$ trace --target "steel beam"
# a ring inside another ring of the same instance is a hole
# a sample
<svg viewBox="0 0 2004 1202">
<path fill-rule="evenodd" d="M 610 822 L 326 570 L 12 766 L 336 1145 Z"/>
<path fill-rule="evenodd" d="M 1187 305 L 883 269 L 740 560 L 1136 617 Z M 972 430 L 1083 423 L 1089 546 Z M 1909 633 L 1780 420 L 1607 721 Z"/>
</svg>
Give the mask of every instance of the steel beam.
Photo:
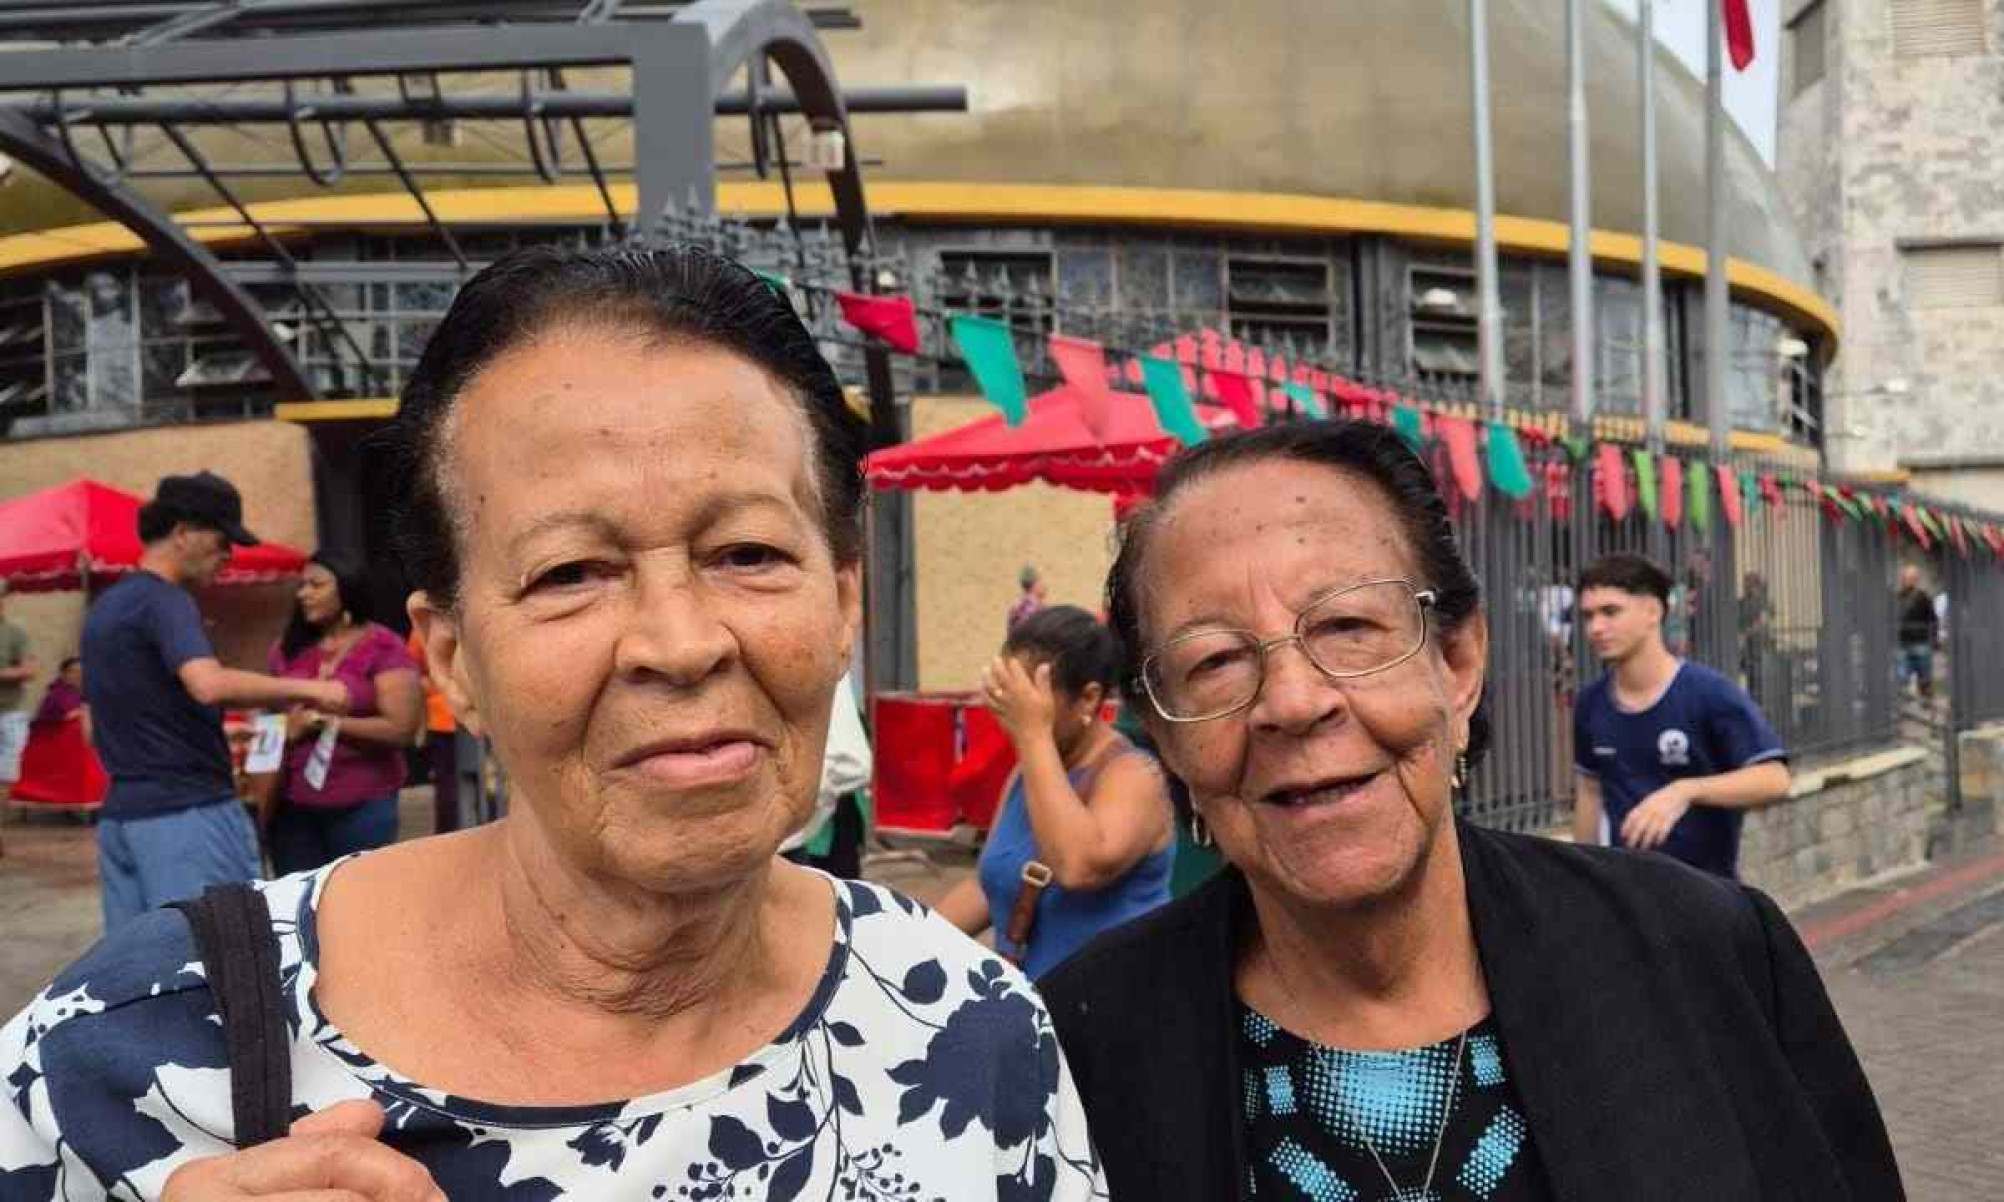
<svg viewBox="0 0 2004 1202">
<path fill-rule="evenodd" d="M 235 330 L 268 373 L 280 400 L 309 400 L 317 395 L 303 370 L 277 336 L 256 300 L 224 272 L 220 261 L 165 214 L 135 192 L 71 159 L 62 146 L 19 113 L 0 112 L 0 149 L 138 235 L 159 258 L 184 273 L 195 293 L 212 305 Z"/>
<path fill-rule="evenodd" d="M 0 108 L 23 112 L 44 125 L 63 120 L 82 125 L 145 126 L 166 122 L 187 126 L 285 123 L 293 115 L 282 97 L 65 95 L 60 101 L 52 95 L 0 103 Z M 459 119 L 521 121 L 524 107 L 520 96 L 493 94 L 406 98 L 396 95 L 316 95 L 301 104 L 301 119 L 317 122 Z M 965 112 L 968 92 L 963 86 L 917 85 L 850 89 L 841 94 L 846 113 Z M 554 91 L 537 92 L 532 98 L 538 116 L 550 118 L 631 118 L 634 108 L 631 92 Z M 760 111 L 788 115 L 801 113 L 801 102 L 789 89 L 775 89 L 762 92 Z M 719 116 L 740 116 L 751 111 L 744 93 L 732 91 L 716 96 L 712 111 Z"/>
</svg>

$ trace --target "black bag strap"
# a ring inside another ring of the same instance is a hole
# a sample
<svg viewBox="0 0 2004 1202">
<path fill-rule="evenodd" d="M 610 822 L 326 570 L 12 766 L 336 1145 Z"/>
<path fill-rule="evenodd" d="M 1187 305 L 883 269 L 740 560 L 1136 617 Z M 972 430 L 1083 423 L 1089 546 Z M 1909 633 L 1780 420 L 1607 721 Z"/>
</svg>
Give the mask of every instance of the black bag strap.
<svg viewBox="0 0 2004 1202">
<path fill-rule="evenodd" d="M 235 1141 L 239 1148 L 253 1147 L 285 1136 L 291 1120 L 290 1038 L 285 1012 L 278 943 L 263 896 L 245 883 L 212 885 L 198 898 L 170 903 L 184 914 L 191 928 L 222 1023 L 230 1072 Z"/>
</svg>

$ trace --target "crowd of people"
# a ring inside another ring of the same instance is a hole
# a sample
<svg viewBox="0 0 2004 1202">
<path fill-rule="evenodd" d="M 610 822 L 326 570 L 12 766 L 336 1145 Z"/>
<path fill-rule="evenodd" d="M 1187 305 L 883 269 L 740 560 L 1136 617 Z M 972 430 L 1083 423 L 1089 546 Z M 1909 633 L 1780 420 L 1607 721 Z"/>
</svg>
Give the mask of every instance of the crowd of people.
<svg viewBox="0 0 2004 1202">
<path fill-rule="evenodd" d="M 1458 820 L 1454 801 L 1493 744 L 1522 736 L 1489 725 L 1487 617 L 1430 470 L 1391 429 L 1347 420 L 1289 423 L 1211 440 L 1174 458 L 1124 530 L 1100 614 L 1054 603 L 1031 568 L 979 689 L 1016 751 L 976 870 L 930 909 L 855 877 L 871 751 L 850 670 L 861 623 L 864 431 L 807 329 L 757 274 L 699 250 L 538 250 L 507 256 L 464 286 L 411 373 L 387 448 L 411 635 L 372 611 L 358 564 L 316 554 L 263 674 L 219 663 L 192 596 L 251 535 L 236 488 L 212 473 L 165 477 L 141 514 L 142 566 L 96 599 L 48 720 L 86 722 L 111 781 L 97 833 L 107 935 L 0 1031 L 0 1198 L 616 1198 L 1344 1199 L 1899 1198 L 1900 1180 L 1873 1096 L 1803 944 L 1771 900 L 1735 879 L 1741 815 L 1788 792 L 1787 753 L 1742 687 L 1666 645 L 1672 579 L 1646 558 L 1604 558 L 1567 585 L 1566 602 L 1606 673 L 1575 700 L 1578 797 L 1572 842 L 1503 834 Z M 241 798 L 221 709 L 282 714 L 284 754 Z M 461 740 L 480 739 L 510 783 L 503 817 L 460 829 Z M 438 834 L 395 841 L 406 749 L 430 745 Z M 0 623 L 0 711 L 34 673 L 24 642 Z"/>
</svg>

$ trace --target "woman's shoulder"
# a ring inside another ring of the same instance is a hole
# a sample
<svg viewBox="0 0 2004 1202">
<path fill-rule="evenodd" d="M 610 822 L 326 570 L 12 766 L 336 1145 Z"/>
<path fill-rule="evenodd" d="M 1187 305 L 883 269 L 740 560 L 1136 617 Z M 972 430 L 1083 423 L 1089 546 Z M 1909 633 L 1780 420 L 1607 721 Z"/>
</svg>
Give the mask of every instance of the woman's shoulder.
<svg viewBox="0 0 2004 1202">
<path fill-rule="evenodd" d="M 980 1024 L 960 1024 L 962 1030 L 987 1029 L 983 1039 L 1000 1046 L 1049 1027 L 1043 1002 L 1022 972 L 930 910 L 893 889 L 873 883 L 845 880 L 838 882 L 847 933 L 848 961 L 844 975 L 858 994 L 901 1014 L 979 1016 Z"/>
</svg>

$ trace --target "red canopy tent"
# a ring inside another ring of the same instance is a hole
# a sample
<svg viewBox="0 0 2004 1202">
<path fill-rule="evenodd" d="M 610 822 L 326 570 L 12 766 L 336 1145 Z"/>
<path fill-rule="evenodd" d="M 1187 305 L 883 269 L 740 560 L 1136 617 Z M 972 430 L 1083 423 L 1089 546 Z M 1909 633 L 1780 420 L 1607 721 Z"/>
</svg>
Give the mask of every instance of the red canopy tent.
<svg viewBox="0 0 2004 1202">
<path fill-rule="evenodd" d="M 84 588 L 92 578 L 120 575 L 136 568 L 141 551 L 136 522 L 142 499 L 93 480 L 84 478 L 0 503 L 0 576 L 14 592 L 41 592 Z M 299 550 L 271 542 L 257 546 L 237 548 L 217 581 L 225 586 L 277 582 L 300 574 L 307 558 Z"/>
<path fill-rule="evenodd" d="M 1081 414 L 1079 396 L 1066 385 L 1032 398 L 1025 422 L 1012 428 L 999 413 L 935 436 L 875 452 L 865 462 L 866 478 L 879 490 L 998 491 L 1036 480 L 1068 488 L 1119 495 L 1148 492 L 1158 469 L 1180 446 L 1157 422 L 1151 402 L 1140 393 L 1112 392 L 1111 417 L 1104 441 L 1095 438 Z M 1224 408 L 1200 404 L 1194 407 L 1207 430 L 1235 429 L 1235 418 Z"/>
</svg>

